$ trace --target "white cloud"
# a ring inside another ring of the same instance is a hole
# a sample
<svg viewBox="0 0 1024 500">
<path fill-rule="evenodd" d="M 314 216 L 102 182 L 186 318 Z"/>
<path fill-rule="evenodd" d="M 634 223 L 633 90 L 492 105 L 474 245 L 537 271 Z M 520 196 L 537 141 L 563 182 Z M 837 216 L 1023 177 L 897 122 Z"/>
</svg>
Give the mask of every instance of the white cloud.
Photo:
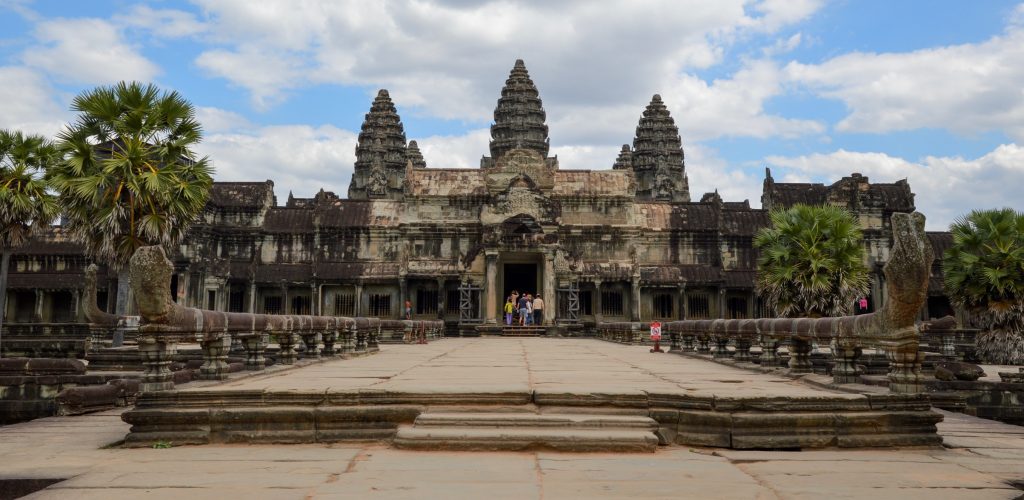
<svg viewBox="0 0 1024 500">
<path fill-rule="evenodd" d="M 213 134 L 232 131 L 236 131 L 255 128 L 253 124 L 243 116 L 237 113 L 219 108 L 198 106 L 196 109 L 196 116 L 197 120 L 202 126 L 205 134 Z"/>
<path fill-rule="evenodd" d="M 196 18 L 194 14 L 180 10 L 168 9 L 154 9 L 146 5 L 135 5 L 128 9 L 127 13 L 115 15 L 113 19 L 120 25 L 148 30 L 154 35 L 164 38 L 179 38 L 199 35 L 206 31 L 207 26 Z"/>
<path fill-rule="evenodd" d="M 3 103 L 3 111 L 0 115 L 0 128 L 16 129 L 31 133 L 41 134 L 50 137 L 56 134 L 70 117 L 64 105 L 56 100 L 57 93 L 42 75 L 28 68 L 11 66 L 0 67 L 0 103 Z"/>
<path fill-rule="evenodd" d="M 199 154 L 209 156 L 216 170 L 215 181 L 257 181 L 267 179 L 273 180 L 279 200 L 282 204 L 291 190 L 297 197 L 311 197 L 322 188 L 345 197 L 355 159 L 354 150 L 357 136 L 352 132 L 327 125 L 317 127 L 296 125 L 292 126 L 267 126 L 250 132 L 220 133 L 210 134 L 196 149 Z"/>
<path fill-rule="evenodd" d="M 1015 144 L 1005 144 L 976 159 L 966 159 L 958 157 L 928 157 L 915 162 L 877 152 L 852 152 L 841 149 L 828 154 L 817 154 L 794 157 L 769 157 L 765 160 L 774 167 L 786 167 L 790 172 L 782 177 L 787 182 L 794 182 L 826 179 L 831 182 L 856 171 L 870 177 L 872 182 L 892 182 L 906 177 L 916 195 L 915 202 L 917 209 L 928 216 L 928 228 L 932 230 L 945 230 L 953 219 L 974 209 L 1010 207 L 1024 211 L 1024 206 L 1016 187 L 1024 185 L 1024 148 Z"/>
<path fill-rule="evenodd" d="M 449 136 L 434 136 L 423 138 L 410 137 L 409 140 L 416 140 L 428 168 L 479 168 L 481 155 L 489 155 L 490 132 L 487 128 L 468 131 L 464 134 Z"/>
<path fill-rule="evenodd" d="M 1011 24 L 1005 33 L 984 42 L 926 49 L 903 53 L 852 53 L 833 58 L 821 64 L 790 63 L 786 68 L 789 77 L 824 96 L 844 101 L 850 113 L 836 125 L 839 131 L 880 133 L 923 128 L 941 128 L 968 135 L 994 130 L 1004 131 L 1017 142 L 1024 141 L 1024 96 L 1020 82 L 1024 80 L 1024 27 Z"/>
<path fill-rule="evenodd" d="M 160 71 L 158 67 L 143 56 L 123 39 L 118 30 L 109 22 L 98 19 L 83 18 L 79 19 L 58 19 L 41 22 L 36 27 L 34 35 L 40 43 L 25 50 L 21 57 L 25 64 L 43 70 L 66 82 L 90 84 L 110 84 L 124 80 L 151 81 Z"/>
<path fill-rule="evenodd" d="M 431 116 L 481 122 L 489 119 L 501 85 L 516 57 L 525 59 L 538 86 L 552 123 L 571 116 L 586 116 L 575 121 L 590 123 L 609 121 L 594 117 L 610 112 L 619 118 L 630 103 L 629 123 L 616 131 L 604 130 L 602 135 L 618 143 L 629 138 L 635 121 L 650 95 L 680 84 L 679 79 L 700 80 L 685 72 L 717 65 L 737 32 L 765 33 L 804 19 L 818 8 L 817 1 L 792 2 L 725 0 L 712 3 L 692 1 L 622 0 L 615 2 L 516 2 L 492 1 L 479 3 L 401 0 L 392 2 L 328 1 L 286 2 L 282 1 L 202 0 L 201 4 L 212 26 L 207 34 L 221 44 L 198 57 L 198 65 L 250 92 L 258 107 L 274 105 L 296 88 L 323 83 L 388 88 L 398 103 Z M 808 124 L 763 119 L 754 132 L 758 137 L 769 135 L 772 126 L 780 126 L 783 135 L 800 133 Z M 723 85 L 716 88 L 719 104 L 733 99 L 724 94 L 741 89 Z M 763 110 L 762 101 L 749 102 L 749 94 L 734 99 L 756 110 Z M 739 117 L 719 123 L 748 122 L 751 114 L 746 108 Z M 732 128 L 729 133 L 743 136 L 745 128 Z M 704 90 L 694 101 L 707 96 Z"/>
</svg>

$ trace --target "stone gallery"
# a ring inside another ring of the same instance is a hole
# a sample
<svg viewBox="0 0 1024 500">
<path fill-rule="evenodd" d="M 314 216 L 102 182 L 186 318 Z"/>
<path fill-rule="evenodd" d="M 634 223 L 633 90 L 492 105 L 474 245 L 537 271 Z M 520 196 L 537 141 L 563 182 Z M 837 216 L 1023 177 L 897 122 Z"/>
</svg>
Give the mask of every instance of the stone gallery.
<svg viewBox="0 0 1024 500">
<path fill-rule="evenodd" d="M 914 196 L 906 180 L 875 184 L 856 172 L 830 185 L 777 183 L 766 170 L 760 210 L 745 201 L 724 201 L 717 192 L 691 196 L 679 130 L 660 96 L 655 94 L 641 116 L 632 140 L 607 166 L 563 165 L 549 151 L 549 132 L 541 98 L 521 59 L 515 63 L 497 101 L 488 152 L 475 170 L 427 165 L 415 141 L 408 141 L 390 94 L 382 89 L 374 100 L 359 133 L 354 169 L 346 199 L 324 189 L 311 198 L 289 198 L 278 206 L 272 182 L 215 182 L 204 214 L 175 254 L 171 290 L 177 303 L 216 311 L 404 318 L 408 300 L 412 319 L 442 319 L 449 334 L 473 335 L 501 329 L 504 302 L 513 291 L 542 295 L 547 304 L 544 328 L 586 334 L 599 322 L 771 317 L 754 292 L 756 256 L 751 240 L 768 222 L 768 210 L 800 203 L 840 205 L 854 213 L 862 225 L 873 286 L 857 312 L 871 312 L 886 299 L 883 269 L 892 245 L 891 214 L 914 211 Z M 78 245 L 68 240 L 58 226 L 19 251 L 12 260 L 7 318 L 12 323 L 57 323 L 83 321 L 85 256 Z M 937 260 L 920 319 L 944 316 L 952 311 L 942 289 Z M 100 270 L 97 300 L 101 309 L 112 311 L 117 301 L 117 272 Z M 938 256 L 948 244 L 949 233 L 928 233 Z M 624 138 L 629 136 L 631 124 L 621 124 Z"/>
</svg>

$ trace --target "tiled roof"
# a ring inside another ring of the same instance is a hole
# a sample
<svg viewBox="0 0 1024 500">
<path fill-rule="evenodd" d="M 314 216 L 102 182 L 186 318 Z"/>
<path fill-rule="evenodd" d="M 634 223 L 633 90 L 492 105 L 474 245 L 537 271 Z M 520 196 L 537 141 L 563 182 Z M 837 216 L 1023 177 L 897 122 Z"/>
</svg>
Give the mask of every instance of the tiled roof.
<svg viewBox="0 0 1024 500">
<path fill-rule="evenodd" d="M 305 233 L 312 232 L 314 228 L 313 223 L 313 211 L 308 209 L 276 207 L 267 211 L 264 221 L 263 227 L 266 231 L 274 233 Z"/>
<path fill-rule="evenodd" d="M 312 266 L 309 264 L 268 264 L 256 266 L 255 277 L 256 282 L 308 282 L 312 277 Z"/>
<path fill-rule="evenodd" d="M 816 205 L 823 205 L 826 201 L 828 192 L 828 188 L 822 184 L 800 183 L 780 183 L 772 186 L 771 197 L 775 208 L 786 208 L 797 204 Z"/>
<path fill-rule="evenodd" d="M 768 212 L 764 210 L 751 210 L 723 210 L 721 214 L 722 218 L 722 231 L 727 234 L 734 235 L 753 236 L 762 228 L 770 225 L 769 216 Z"/>
</svg>

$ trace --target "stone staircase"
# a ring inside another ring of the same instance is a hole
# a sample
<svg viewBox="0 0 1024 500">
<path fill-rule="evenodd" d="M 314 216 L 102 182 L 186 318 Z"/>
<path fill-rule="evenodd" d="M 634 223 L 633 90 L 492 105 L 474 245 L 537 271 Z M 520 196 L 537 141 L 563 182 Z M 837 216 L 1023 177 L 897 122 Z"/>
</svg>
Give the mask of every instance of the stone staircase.
<svg viewBox="0 0 1024 500">
<path fill-rule="evenodd" d="M 541 326 L 509 326 L 507 325 L 502 327 L 502 336 L 513 337 L 536 337 L 545 334 L 545 327 Z"/>
<path fill-rule="evenodd" d="M 408 449 L 431 450 L 492 451 L 551 450 L 573 452 L 654 452 L 659 443 L 656 433 L 659 424 L 649 417 L 633 416 L 580 414 L 495 413 L 452 413 L 428 412 L 419 415 L 412 426 L 400 427 L 393 442 L 396 447 Z"/>
</svg>

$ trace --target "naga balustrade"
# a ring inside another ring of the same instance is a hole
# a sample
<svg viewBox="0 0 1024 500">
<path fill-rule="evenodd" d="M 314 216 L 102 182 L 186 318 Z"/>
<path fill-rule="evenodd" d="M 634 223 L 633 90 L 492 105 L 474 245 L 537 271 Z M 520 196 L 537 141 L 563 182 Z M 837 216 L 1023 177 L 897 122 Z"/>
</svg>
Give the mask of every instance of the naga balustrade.
<svg viewBox="0 0 1024 500">
<path fill-rule="evenodd" d="M 227 356 L 234 338 L 240 339 L 247 354 L 246 369 L 261 370 L 266 367 L 265 352 L 272 336 L 280 346 L 279 363 L 292 365 L 297 358 L 296 347 L 300 341 L 305 345 L 304 358 L 358 354 L 379 351 L 377 338 L 381 323 L 380 319 L 298 315 L 276 315 L 222 312 L 183 307 L 173 302 L 170 292 L 172 266 L 161 247 L 151 246 L 138 249 L 129 262 L 132 287 L 139 308 L 140 318 L 138 343 L 144 369 L 141 391 L 171 390 L 174 386 L 169 366 L 180 341 L 198 341 L 202 348 L 204 361 L 200 371 L 200 379 L 223 379 L 227 377 Z"/>
<path fill-rule="evenodd" d="M 921 363 L 924 355 L 919 349 L 920 330 L 914 321 L 926 299 L 930 268 L 934 257 L 932 248 L 924 230 L 925 216 L 915 213 L 894 213 L 891 218 L 894 240 L 890 259 L 883 269 L 886 279 L 886 301 L 877 312 L 856 316 L 809 318 L 787 318 L 688 320 L 668 322 L 663 327 L 670 337 L 682 338 L 685 350 L 693 349 L 695 340 L 697 353 L 711 351 L 714 358 L 730 356 L 727 345 L 732 340 L 735 345 L 734 359 L 738 361 L 750 361 L 750 345 L 759 341 L 762 351 L 761 366 L 771 367 L 779 364 L 777 352 L 780 342 L 788 342 L 790 354 L 788 366 L 792 373 L 809 373 L 811 369 L 810 355 L 813 342 L 832 345 L 834 361 L 833 376 L 835 383 L 851 383 L 860 380 L 857 360 L 865 346 L 884 350 L 889 361 L 889 387 L 891 392 L 912 393 L 922 392 Z"/>
<path fill-rule="evenodd" d="M 601 322 L 596 325 L 596 336 L 598 339 L 627 344 L 642 343 L 649 332 L 649 325 L 641 322 Z"/>
<path fill-rule="evenodd" d="M 381 320 L 379 343 L 411 343 L 424 342 L 437 339 L 444 328 L 444 322 L 440 320 Z"/>
</svg>

